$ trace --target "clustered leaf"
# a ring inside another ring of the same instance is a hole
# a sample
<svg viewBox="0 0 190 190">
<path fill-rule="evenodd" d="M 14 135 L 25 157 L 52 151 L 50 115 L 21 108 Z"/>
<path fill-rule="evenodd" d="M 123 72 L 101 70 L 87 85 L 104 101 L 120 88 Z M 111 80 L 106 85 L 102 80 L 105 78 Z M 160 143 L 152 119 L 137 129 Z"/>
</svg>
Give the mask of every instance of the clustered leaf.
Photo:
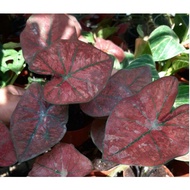
<svg viewBox="0 0 190 190">
<path fill-rule="evenodd" d="M 139 91 L 145 86 L 151 82 L 151 71 L 149 66 L 145 66 L 143 67 L 139 67 L 135 69 L 124 69 L 120 70 L 113 75 L 109 80 L 108 83 L 98 96 L 97 96 L 91 101 L 85 104 L 81 104 L 81 108 L 85 113 L 94 117 L 99 117 L 108 116 L 119 101 L 126 97 L 129 97 L 133 95 Z"/>
</svg>

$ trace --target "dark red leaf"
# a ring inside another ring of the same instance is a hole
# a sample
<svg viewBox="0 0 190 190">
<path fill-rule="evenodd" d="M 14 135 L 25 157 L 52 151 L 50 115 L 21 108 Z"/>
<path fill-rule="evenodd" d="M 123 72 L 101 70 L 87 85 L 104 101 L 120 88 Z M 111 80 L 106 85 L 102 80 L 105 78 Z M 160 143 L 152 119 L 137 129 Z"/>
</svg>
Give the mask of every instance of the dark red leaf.
<svg viewBox="0 0 190 190">
<path fill-rule="evenodd" d="M 75 38 L 80 35 L 80 31 L 81 29 L 80 25 L 73 16 L 64 14 L 33 14 L 27 21 L 26 26 L 22 32 L 20 36 L 20 41 L 22 48 L 24 57 L 27 63 L 30 64 L 37 53 L 43 49 L 48 47 L 49 46 L 54 42 L 60 39 L 69 39 L 74 37 Z"/>
<path fill-rule="evenodd" d="M 103 91 L 91 101 L 87 103 L 83 104 L 81 104 L 81 108 L 85 113 L 94 117 L 97 117 L 108 116 L 115 106 L 116 106 L 118 102 L 124 98 L 129 97 L 135 94 L 139 91 L 145 86 L 151 82 L 151 71 L 149 66 L 142 66 L 144 67 L 140 67 L 133 69 L 129 69 L 131 70 L 124 69 L 120 70 L 111 77 Z"/>
<path fill-rule="evenodd" d="M 88 102 L 102 90 L 105 86 L 111 74 L 113 66 L 113 61 L 111 57 L 107 54 L 95 48 L 91 45 L 85 43 L 78 40 L 60 40 L 59 42 L 55 43 L 50 47 L 38 54 L 35 58 L 32 65 L 31 64 L 30 69 L 40 74 L 48 74 L 53 76 L 52 80 L 45 84 L 44 89 L 44 97 L 49 103 L 56 104 L 64 104 L 75 103 Z"/>
<path fill-rule="evenodd" d="M 36 159 L 32 169 L 27 176 L 44 177 L 82 177 L 90 173 L 93 167 L 91 161 L 77 150 L 72 144 L 60 143 L 59 143 L 49 152 L 41 156 Z"/>
<path fill-rule="evenodd" d="M 151 83 L 145 87 L 136 95 L 123 99 L 114 109 L 107 122 L 105 134 L 103 156 L 104 159 L 122 164 L 150 166 L 160 165 L 178 156 L 186 154 L 189 149 L 189 112 L 188 105 L 186 105 L 179 107 L 171 113 L 170 112 L 177 94 L 178 84 L 178 80 L 174 77 L 170 76 L 161 78 Z"/>
<path fill-rule="evenodd" d="M 10 166 L 16 163 L 17 161 L 15 152 L 13 144 L 10 133 L 7 127 L 0 121 L 0 167 L 5 167 Z"/>
<path fill-rule="evenodd" d="M 39 83 L 33 83 L 26 91 L 23 96 L 21 100 L 18 102 L 17 106 L 12 114 L 10 127 L 13 141 L 17 155 L 18 160 L 21 162 L 32 158 L 46 151 L 60 141 L 63 137 L 66 131 L 66 124 L 68 120 L 68 106 L 58 106 L 52 105 L 44 101 L 42 97 L 42 88 Z"/>
<path fill-rule="evenodd" d="M 94 119 L 93 123 L 92 121 L 91 130 L 91 137 L 93 142 L 102 153 L 103 147 L 103 143 L 105 132 L 105 128 L 107 119 L 100 118 L 102 119 Z"/>
</svg>

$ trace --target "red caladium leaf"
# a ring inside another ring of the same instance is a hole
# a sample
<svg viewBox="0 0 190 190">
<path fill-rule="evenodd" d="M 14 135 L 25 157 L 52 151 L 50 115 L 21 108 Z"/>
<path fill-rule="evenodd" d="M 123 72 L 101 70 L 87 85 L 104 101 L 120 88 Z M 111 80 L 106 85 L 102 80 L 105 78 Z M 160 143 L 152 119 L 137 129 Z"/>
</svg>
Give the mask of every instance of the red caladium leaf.
<svg viewBox="0 0 190 190">
<path fill-rule="evenodd" d="M 91 45 L 85 43 L 78 40 L 60 40 L 59 42 L 55 43 L 49 48 L 46 49 L 38 54 L 33 61 L 33 63 L 29 68 L 35 72 L 41 74 L 46 74 L 54 76 L 50 81 L 45 84 L 44 89 L 44 97 L 49 103 L 56 104 L 63 104 L 78 103 L 87 102 L 91 100 L 95 96 L 104 88 L 111 74 L 113 66 L 113 59 L 107 54 L 95 48 Z"/>
<path fill-rule="evenodd" d="M 10 126 L 12 137 L 16 152 L 18 160 L 22 162 L 32 158 L 46 151 L 60 141 L 63 137 L 66 131 L 66 124 L 68 120 L 68 106 L 56 106 L 48 103 L 43 100 L 42 95 L 42 86 L 38 83 L 33 83 L 29 87 L 24 94 L 22 98 L 18 103 L 12 115 L 11 119 Z"/>
<path fill-rule="evenodd" d="M 97 117 L 108 116 L 113 109 L 117 104 L 118 102 L 124 98 L 129 97 L 135 94 L 139 91 L 145 86 L 151 82 L 151 71 L 149 66 L 142 66 L 144 67 L 140 67 L 133 69 L 124 69 L 120 70 L 111 77 L 106 86 L 98 96 L 97 96 L 91 101 L 87 103 L 83 104 L 80 105 L 83 112 L 94 117 Z"/>
<path fill-rule="evenodd" d="M 79 23 L 77 22 L 76 18 L 70 15 L 62 14 L 35 14 L 31 16 L 30 16 L 26 23 L 26 26 L 22 32 L 20 36 L 20 41 L 23 52 L 24 57 L 27 63 L 30 64 L 37 53 L 43 49 L 49 46 L 56 41 L 60 39 L 65 39 L 76 38 L 80 35 L 81 27 Z"/>
<path fill-rule="evenodd" d="M 32 169 L 29 173 L 28 176 L 42 177 L 82 177 L 90 173 L 91 172 L 93 167 L 91 161 L 86 157 L 79 152 L 72 144 L 60 143 L 59 143 L 49 152 L 41 156 L 36 159 Z"/>
<path fill-rule="evenodd" d="M 115 108 L 108 119 L 106 127 L 103 151 L 103 159 L 122 164 L 134 165 L 151 166 L 160 165 L 178 156 L 186 154 L 189 150 L 189 106 L 187 105 L 180 106 L 171 113 L 170 112 L 178 91 L 178 80 L 172 76 L 164 77 L 157 80 L 144 87 L 138 94 L 121 100 Z"/>
<path fill-rule="evenodd" d="M 90 134 L 93 142 L 102 153 L 103 147 L 103 143 L 105 132 L 105 128 L 107 119 L 100 118 L 102 119 L 94 119 L 94 120 L 91 125 L 91 132 Z"/>
<path fill-rule="evenodd" d="M 16 163 L 17 161 L 17 160 L 13 144 L 9 130 L 0 120 L 0 167 L 5 167 L 10 166 Z"/>
<path fill-rule="evenodd" d="M 122 62 L 123 58 L 124 60 L 125 55 L 123 50 L 118 46 L 111 41 L 110 40 L 106 40 L 102 38 L 98 38 L 97 36 L 96 41 L 94 45 L 95 47 L 103 51 L 116 57 L 119 61 L 120 62 Z"/>
</svg>

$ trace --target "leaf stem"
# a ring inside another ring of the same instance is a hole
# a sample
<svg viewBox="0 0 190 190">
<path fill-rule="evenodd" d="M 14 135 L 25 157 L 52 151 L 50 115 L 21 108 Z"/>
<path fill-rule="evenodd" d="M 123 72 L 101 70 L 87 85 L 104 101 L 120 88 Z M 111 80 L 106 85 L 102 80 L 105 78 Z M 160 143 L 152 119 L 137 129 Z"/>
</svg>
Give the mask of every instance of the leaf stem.
<svg viewBox="0 0 190 190">
<path fill-rule="evenodd" d="M 24 68 L 25 68 L 26 64 L 23 63 L 23 64 L 19 72 L 14 74 L 14 75 L 11 80 L 9 84 L 13 85 L 16 80 Z"/>
</svg>

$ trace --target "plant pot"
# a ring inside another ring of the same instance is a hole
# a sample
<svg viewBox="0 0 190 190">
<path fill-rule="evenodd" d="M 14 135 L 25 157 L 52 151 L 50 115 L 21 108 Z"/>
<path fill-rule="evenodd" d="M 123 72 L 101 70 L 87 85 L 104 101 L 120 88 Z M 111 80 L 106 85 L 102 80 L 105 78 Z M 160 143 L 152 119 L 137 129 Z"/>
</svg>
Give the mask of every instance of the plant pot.
<svg viewBox="0 0 190 190">
<path fill-rule="evenodd" d="M 67 131 L 65 135 L 61 141 L 61 142 L 65 142 L 66 143 L 72 144 L 76 147 L 78 147 L 84 143 L 85 141 L 89 139 L 90 135 L 91 125 L 92 121 L 86 125 L 82 128 L 77 130 L 71 131 Z"/>
<path fill-rule="evenodd" d="M 78 104 L 70 104 L 69 107 L 69 117 L 68 121 L 66 125 L 67 129 L 67 131 L 65 135 L 61 141 L 67 143 L 72 144 L 76 147 L 77 147 L 83 144 L 90 136 L 91 124 L 93 120 L 94 119 L 84 113 L 80 108 L 80 105 Z"/>
<path fill-rule="evenodd" d="M 174 160 L 170 161 L 167 165 L 167 166 L 173 174 L 175 177 L 189 177 L 189 162 L 186 162 L 177 160 Z"/>
</svg>

